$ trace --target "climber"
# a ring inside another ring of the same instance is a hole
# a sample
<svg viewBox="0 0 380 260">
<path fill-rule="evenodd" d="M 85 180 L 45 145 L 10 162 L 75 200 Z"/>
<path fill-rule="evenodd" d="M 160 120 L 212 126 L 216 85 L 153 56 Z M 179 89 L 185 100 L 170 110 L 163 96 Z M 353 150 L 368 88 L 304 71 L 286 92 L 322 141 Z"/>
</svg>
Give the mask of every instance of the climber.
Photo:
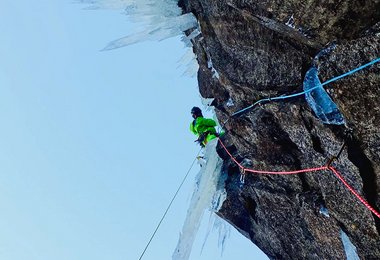
<svg viewBox="0 0 380 260">
<path fill-rule="evenodd" d="M 203 147 L 210 141 L 214 139 L 219 136 L 215 128 L 216 124 L 217 125 L 215 121 L 211 119 L 207 119 L 203 117 L 201 109 L 197 107 L 193 107 L 191 110 L 192 117 L 194 118 L 193 122 L 190 125 L 190 131 L 195 134 L 198 138 L 195 142 L 199 143 L 201 147 Z"/>
</svg>

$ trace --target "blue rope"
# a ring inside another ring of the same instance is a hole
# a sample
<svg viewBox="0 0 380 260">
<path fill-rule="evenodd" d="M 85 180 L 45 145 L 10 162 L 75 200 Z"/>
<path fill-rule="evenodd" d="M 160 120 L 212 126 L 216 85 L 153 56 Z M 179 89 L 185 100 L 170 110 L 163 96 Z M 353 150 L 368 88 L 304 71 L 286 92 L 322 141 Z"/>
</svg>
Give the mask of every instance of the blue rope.
<svg viewBox="0 0 380 260">
<path fill-rule="evenodd" d="M 378 59 L 373 60 L 370 62 L 359 67 L 341 75 L 333 78 L 321 84 L 323 85 L 321 86 L 326 85 L 332 82 L 340 79 L 347 76 L 352 74 L 356 72 L 374 64 L 380 61 L 380 58 L 376 58 Z"/>
<path fill-rule="evenodd" d="M 279 100 L 287 99 L 295 97 L 301 96 L 314 90 L 318 88 L 320 86 L 316 86 L 308 90 L 293 94 L 280 96 L 271 98 L 265 98 L 257 101 L 253 104 L 232 114 L 232 117 L 237 116 L 239 116 L 243 114 L 248 110 L 252 108 L 261 103 Z M 380 62 L 380 58 L 376 58 L 378 59 L 373 60 L 370 62 L 352 70 L 339 76 L 333 78 L 323 83 L 322 82 L 322 86 L 326 85 L 340 79 L 350 75 L 365 68 L 374 64 L 378 62 Z"/>
</svg>

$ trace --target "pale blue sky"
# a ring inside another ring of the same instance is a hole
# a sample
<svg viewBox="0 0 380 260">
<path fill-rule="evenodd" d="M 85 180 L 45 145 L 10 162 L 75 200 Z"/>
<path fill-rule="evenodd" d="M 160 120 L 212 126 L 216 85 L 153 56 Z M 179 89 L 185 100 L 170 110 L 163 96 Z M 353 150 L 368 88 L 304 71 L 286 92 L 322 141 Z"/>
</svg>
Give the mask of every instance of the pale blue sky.
<svg viewBox="0 0 380 260">
<path fill-rule="evenodd" d="M 186 51 L 178 38 L 157 42 L 144 43 L 108 52 L 99 52 L 108 42 L 128 34 L 132 29 L 125 16 L 116 11 L 82 11 L 83 6 L 66 1 L 29 0 L 1 0 L 0 5 L 0 29 L 1 33 L 0 52 L 0 240 L 0 258 L 5 260 L 78 259 L 138 259 L 145 245 L 198 150 L 188 129 L 191 118 L 189 111 L 193 105 L 200 105 L 196 79 L 182 76 L 184 68 L 177 69 L 177 62 Z M 145 256 L 145 260 L 170 259 L 183 224 L 198 167 L 196 166 L 172 207 Z M 208 218 L 207 216 L 190 259 L 263 259 L 248 240 L 233 229 L 223 257 L 217 247 L 217 233 L 212 233 L 201 256 L 200 249 L 204 239 Z"/>
</svg>

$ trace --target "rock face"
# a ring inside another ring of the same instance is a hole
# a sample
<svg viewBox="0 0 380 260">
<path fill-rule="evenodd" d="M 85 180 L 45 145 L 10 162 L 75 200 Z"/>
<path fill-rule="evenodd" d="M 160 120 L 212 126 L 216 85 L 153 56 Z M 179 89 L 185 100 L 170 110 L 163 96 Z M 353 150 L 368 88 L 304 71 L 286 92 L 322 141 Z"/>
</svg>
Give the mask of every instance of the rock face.
<svg viewBox="0 0 380 260">
<path fill-rule="evenodd" d="M 301 169 L 325 165 L 328 159 L 337 154 L 343 143 L 347 144 L 338 161 L 332 163 L 347 180 L 377 211 L 380 207 L 380 63 L 326 86 L 327 91 L 338 106 L 346 121 L 346 125 L 336 126 L 323 124 L 314 115 L 303 96 L 279 102 L 271 102 L 257 107 L 238 118 L 231 118 L 232 113 L 251 104 L 261 98 L 300 92 L 306 71 L 311 67 L 314 57 L 323 49 L 335 43 L 336 47 L 314 62 L 319 66 L 319 76 L 322 82 L 380 57 L 380 0 L 356 1 L 352 0 L 342 1 L 332 0 L 310 1 L 291 0 L 287 1 L 271 0 L 258 1 L 248 0 L 184 0 L 179 2 L 186 12 L 192 12 L 197 16 L 202 34 L 193 39 L 194 48 L 199 64 L 198 80 L 201 95 L 206 98 L 215 98 L 214 103 L 219 121 L 224 122 L 229 118 L 225 128 L 227 132 L 223 141 L 238 160 L 249 159 L 255 169 L 276 171 Z M 346 257 L 340 234 L 342 229 L 355 246 L 360 259 L 380 259 L 380 220 L 358 201 L 330 171 L 281 176 L 247 174 L 244 187 L 239 187 L 240 170 L 223 150 L 219 148 L 219 153 L 225 159 L 224 168 L 228 175 L 226 183 L 227 199 L 218 214 L 231 224 L 266 253 L 270 259 L 342 259 Z M 322 214 L 326 208 L 329 214 Z"/>
</svg>

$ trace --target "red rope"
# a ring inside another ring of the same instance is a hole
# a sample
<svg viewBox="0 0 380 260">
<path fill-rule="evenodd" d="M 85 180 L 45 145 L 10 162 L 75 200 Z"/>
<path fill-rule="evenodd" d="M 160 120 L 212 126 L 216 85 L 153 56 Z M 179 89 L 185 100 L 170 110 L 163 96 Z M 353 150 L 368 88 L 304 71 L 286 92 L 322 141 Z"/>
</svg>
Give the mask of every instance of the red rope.
<svg viewBox="0 0 380 260">
<path fill-rule="evenodd" d="M 351 187 L 343 177 L 334 167 L 330 166 L 328 167 L 337 177 L 346 187 L 350 192 L 356 196 L 358 200 L 374 214 L 380 219 L 380 213 L 378 212 L 362 197 Z"/>
<path fill-rule="evenodd" d="M 323 167 L 310 168 L 298 170 L 292 171 L 264 171 L 249 169 L 244 169 L 246 173 L 247 172 L 262 174 L 271 174 L 284 175 L 297 174 L 301 173 L 319 171 L 326 170 L 329 168 L 326 166 L 321 166 Z"/>
<path fill-rule="evenodd" d="M 245 170 L 244 166 L 241 165 L 233 156 L 228 150 L 221 140 L 220 137 L 218 140 L 224 149 L 234 162 L 243 170 Z"/>
<path fill-rule="evenodd" d="M 324 166 L 312 168 L 298 170 L 292 171 L 264 171 L 249 169 L 246 168 L 238 162 L 228 150 L 221 140 L 219 139 L 218 139 L 221 145 L 234 162 L 239 166 L 244 173 L 247 172 L 262 174 L 275 174 L 279 175 L 296 174 L 308 172 L 320 171 L 325 170 L 329 170 L 333 172 L 337 177 L 346 187 L 352 194 L 356 196 L 359 201 L 366 207 L 375 215 L 380 219 L 380 213 L 378 212 L 362 197 L 347 183 L 343 177 L 334 167 L 330 166 Z"/>
<path fill-rule="evenodd" d="M 220 143 L 224 149 L 231 158 L 243 171 L 244 172 L 248 172 L 262 174 L 273 174 L 282 175 L 297 174 L 301 173 L 319 171 L 324 170 L 328 170 L 328 167 L 326 166 L 319 167 L 313 168 L 304 169 L 292 171 L 263 171 L 251 169 L 246 168 L 238 162 L 228 150 L 221 140 L 219 139 L 218 139 Z"/>
</svg>

